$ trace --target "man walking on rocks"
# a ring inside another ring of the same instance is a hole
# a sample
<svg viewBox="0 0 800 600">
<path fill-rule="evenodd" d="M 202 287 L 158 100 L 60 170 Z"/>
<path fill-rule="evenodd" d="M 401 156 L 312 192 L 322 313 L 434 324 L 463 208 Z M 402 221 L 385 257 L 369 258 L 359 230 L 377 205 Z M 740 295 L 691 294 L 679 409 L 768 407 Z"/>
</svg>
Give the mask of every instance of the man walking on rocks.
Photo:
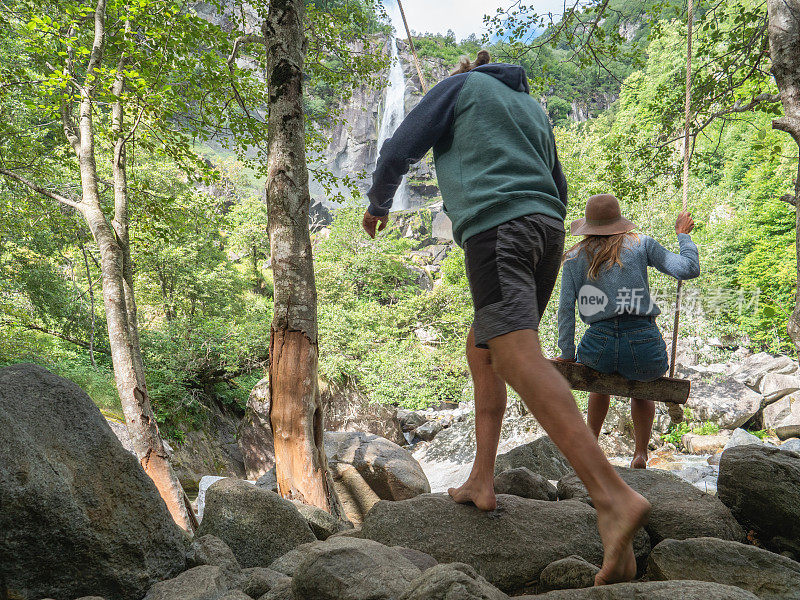
<svg viewBox="0 0 800 600">
<path fill-rule="evenodd" d="M 420 160 L 432 147 L 446 213 L 452 220 L 454 239 L 465 251 L 466 269 L 475 309 L 474 323 L 468 337 L 467 358 L 475 386 L 477 454 L 471 474 L 461 487 L 448 490 L 457 503 L 472 503 L 483 511 L 495 510 L 494 464 L 506 402 L 506 382 L 516 391 L 571 464 L 589 491 L 598 514 L 598 527 L 605 549 L 603 565 L 595 580 L 598 585 L 631 580 L 637 572 L 631 539 L 650 514 L 650 503 L 626 485 L 607 460 L 584 422 L 567 383 L 542 354 L 538 334 L 539 321 L 555 284 L 563 253 L 567 187 L 557 155 L 552 129 L 543 108 L 530 95 L 525 71 L 518 66 L 490 62 L 489 52 L 481 51 L 473 64 L 465 58 L 453 75 L 433 88 L 408 115 L 391 138 L 382 146 L 362 225 L 371 237 L 385 228 L 393 197 L 410 165 Z"/>
</svg>

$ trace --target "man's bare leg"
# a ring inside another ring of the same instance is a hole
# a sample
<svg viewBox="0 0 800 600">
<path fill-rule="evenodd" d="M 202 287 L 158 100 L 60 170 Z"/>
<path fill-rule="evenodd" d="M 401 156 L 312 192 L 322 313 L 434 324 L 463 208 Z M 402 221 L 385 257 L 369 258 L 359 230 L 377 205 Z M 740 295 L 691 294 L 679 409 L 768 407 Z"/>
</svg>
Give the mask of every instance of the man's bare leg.
<svg viewBox="0 0 800 600">
<path fill-rule="evenodd" d="M 636 576 L 636 565 L 632 541 L 637 530 L 646 523 L 650 510 L 649 502 L 626 485 L 607 460 L 592 433 L 585 424 L 567 383 L 542 355 L 537 332 L 530 330 L 519 330 L 490 340 L 493 366 L 503 380 L 513 387 L 571 464 L 587 488 L 597 512 L 598 528 L 604 547 L 604 561 L 595 581 L 599 585 L 631 580 Z"/>
<path fill-rule="evenodd" d="M 588 404 L 587 423 L 589 428 L 595 436 L 596 440 L 599 436 L 610 406 L 610 395 L 593 392 L 589 394 Z"/>
<path fill-rule="evenodd" d="M 496 498 L 494 490 L 494 472 L 495 460 L 507 399 L 507 392 L 505 383 L 492 368 L 490 350 L 474 347 L 474 332 L 471 328 L 467 341 L 466 355 L 474 386 L 476 439 L 477 447 L 476 455 L 470 475 L 466 482 L 458 488 L 450 488 L 448 492 L 456 502 L 465 503 L 472 502 L 481 510 L 490 511 L 496 509 Z"/>
<path fill-rule="evenodd" d="M 648 455 L 648 446 L 652 433 L 652 429 L 655 413 L 655 404 L 652 400 L 636 399 L 631 399 L 631 412 L 634 429 L 635 449 L 631 467 L 644 469 L 647 465 Z"/>
</svg>

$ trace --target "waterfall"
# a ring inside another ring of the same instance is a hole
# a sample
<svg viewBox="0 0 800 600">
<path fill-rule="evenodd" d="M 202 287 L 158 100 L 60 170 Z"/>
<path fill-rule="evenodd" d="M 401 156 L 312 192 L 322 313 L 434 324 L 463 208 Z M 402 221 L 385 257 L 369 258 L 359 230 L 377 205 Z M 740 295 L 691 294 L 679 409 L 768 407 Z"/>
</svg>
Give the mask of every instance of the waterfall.
<svg viewBox="0 0 800 600">
<path fill-rule="evenodd" d="M 388 84 L 385 92 L 383 113 L 380 125 L 378 141 L 378 153 L 386 140 L 391 137 L 405 116 L 405 100 L 406 84 L 404 74 L 398 53 L 396 37 L 392 34 L 389 38 L 388 42 L 392 64 L 390 68 Z M 405 176 L 395 195 L 393 209 L 406 209 L 409 205 L 406 177 Z M 389 10 L 392 22 L 396 23 L 394 16 L 395 11 Z"/>
</svg>

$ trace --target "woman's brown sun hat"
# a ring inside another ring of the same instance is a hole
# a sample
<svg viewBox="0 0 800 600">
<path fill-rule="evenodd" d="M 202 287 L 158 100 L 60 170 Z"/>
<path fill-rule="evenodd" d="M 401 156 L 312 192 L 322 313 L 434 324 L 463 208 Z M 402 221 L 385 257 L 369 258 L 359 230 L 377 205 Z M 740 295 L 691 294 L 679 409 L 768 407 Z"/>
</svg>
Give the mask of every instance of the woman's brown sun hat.
<svg viewBox="0 0 800 600">
<path fill-rule="evenodd" d="M 628 232 L 636 228 L 635 224 L 622 216 L 620 206 L 616 197 L 611 194 L 598 194 L 590 197 L 587 202 L 585 212 L 585 217 L 571 222 L 571 234 L 576 236 L 581 235 L 614 235 Z"/>
</svg>

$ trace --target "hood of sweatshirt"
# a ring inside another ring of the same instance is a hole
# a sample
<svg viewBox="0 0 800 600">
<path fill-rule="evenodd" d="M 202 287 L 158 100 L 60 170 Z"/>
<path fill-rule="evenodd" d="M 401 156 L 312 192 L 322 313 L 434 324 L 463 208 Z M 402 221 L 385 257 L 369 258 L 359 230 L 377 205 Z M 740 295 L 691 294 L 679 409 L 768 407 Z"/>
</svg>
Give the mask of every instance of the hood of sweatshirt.
<svg viewBox="0 0 800 600">
<path fill-rule="evenodd" d="M 474 68 L 472 72 L 478 72 L 487 74 L 502 82 L 513 90 L 526 93 L 530 93 L 528 81 L 525 71 L 521 66 L 502 63 L 491 63 Z"/>
</svg>

